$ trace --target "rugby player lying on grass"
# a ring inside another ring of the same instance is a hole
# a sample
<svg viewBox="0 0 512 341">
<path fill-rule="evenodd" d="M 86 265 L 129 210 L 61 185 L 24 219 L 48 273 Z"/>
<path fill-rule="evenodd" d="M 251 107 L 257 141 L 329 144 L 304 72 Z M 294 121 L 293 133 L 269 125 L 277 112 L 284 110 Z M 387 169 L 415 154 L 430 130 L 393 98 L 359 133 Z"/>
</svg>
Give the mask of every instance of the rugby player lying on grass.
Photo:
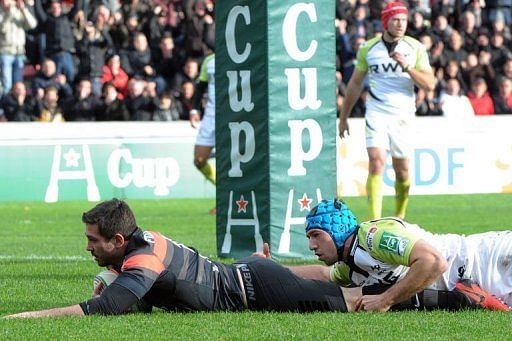
<svg viewBox="0 0 512 341">
<path fill-rule="evenodd" d="M 462 293 L 477 307 L 492 310 L 510 311 L 512 300 L 512 231 L 490 232 L 465 236 L 453 234 L 433 234 L 397 218 L 383 218 L 358 224 L 356 218 L 344 202 L 335 199 L 321 201 L 306 218 L 306 234 L 309 240 L 309 247 L 328 267 L 317 265 L 290 267 L 294 273 L 304 278 L 314 278 L 333 282 L 342 286 L 371 286 L 375 284 L 385 284 L 392 285 L 389 290 L 379 293 L 366 289 L 358 303 L 358 309 L 373 311 L 386 311 L 399 302 L 412 298 L 428 306 L 432 306 L 431 295 L 440 300 L 441 305 L 446 304 L 443 291 L 436 292 L 432 290 L 452 290 Z M 267 243 L 263 253 L 253 254 L 265 258 L 271 258 Z"/>
<path fill-rule="evenodd" d="M 336 284 L 318 280 L 305 279 L 295 275 L 288 269 L 271 260 L 258 257 L 251 257 L 229 264 L 211 261 L 194 250 L 165 237 L 158 232 L 144 231 L 137 227 L 133 213 L 125 202 L 115 199 L 100 204 L 82 215 L 87 241 L 87 251 L 91 252 L 99 266 L 114 267 L 119 273 L 116 279 L 97 296 L 72 306 L 14 314 L 6 317 L 38 317 L 67 315 L 120 314 L 130 312 L 133 305 L 139 302 L 169 311 L 226 311 L 259 310 L 308 312 L 313 311 L 337 311 L 342 312 L 355 311 L 361 296 L 384 291 L 387 286 L 377 285 L 360 288 L 342 288 Z M 440 307 L 455 308 L 472 306 L 463 294 L 444 292 Z M 417 301 L 411 300 L 402 303 L 399 308 L 415 308 Z"/>
</svg>

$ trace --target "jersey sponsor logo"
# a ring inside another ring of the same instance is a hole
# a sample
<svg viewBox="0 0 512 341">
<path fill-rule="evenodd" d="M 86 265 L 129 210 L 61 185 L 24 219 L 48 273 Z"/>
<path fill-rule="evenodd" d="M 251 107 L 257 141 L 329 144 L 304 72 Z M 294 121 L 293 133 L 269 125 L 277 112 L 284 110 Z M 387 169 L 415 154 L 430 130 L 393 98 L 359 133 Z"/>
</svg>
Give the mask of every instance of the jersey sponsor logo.
<svg viewBox="0 0 512 341">
<path fill-rule="evenodd" d="M 377 227 L 373 226 L 369 229 L 366 239 L 367 245 L 370 251 L 373 249 L 373 241 L 375 234 L 377 231 Z"/>
<path fill-rule="evenodd" d="M 391 233 L 385 232 L 382 235 L 379 245 L 380 249 L 394 253 L 398 255 L 403 255 L 408 244 L 410 240 L 395 235 Z"/>
<path fill-rule="evenodd" d="M 384 73 L 393 72 L 393 73 L 397 72 L 400 68 L 398 63 L 389 63 L 385 64 L 384 63 L 380 64 L 373 64 L 368 66 L 371 73 Z"/>
<path fill-rule="evenodd" d="M 143 239 L 147 242 L 153 244 L 155 243 L 155 239 L 153 235 L 149 232 L 148 231 L 144 231 L 143 234 Z"/>
</svg>

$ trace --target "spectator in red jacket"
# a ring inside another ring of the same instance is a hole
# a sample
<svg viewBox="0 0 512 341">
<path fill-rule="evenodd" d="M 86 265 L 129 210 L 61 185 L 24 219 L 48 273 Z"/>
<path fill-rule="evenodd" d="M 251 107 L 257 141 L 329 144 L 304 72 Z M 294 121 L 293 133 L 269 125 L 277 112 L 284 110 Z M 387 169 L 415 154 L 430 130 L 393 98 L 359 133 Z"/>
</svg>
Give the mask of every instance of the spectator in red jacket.
<svg viewBox="0 0 512 341">
<path fill-rule="evenodd" d="M 471 85 L 471 89 L 468 93 L 467 97 L 468 97 L 476 115 L 492 115 L 495 113 L 494 104 L 493 100 L 488 91 L 488 86 L 484 78 L 478 77 L 473 80 Z"/>
<path fill-rule="evenodd" d="M 107 64 L 103 66 L 102 84 L 110 82 L 114 85 L 118 93 L 118 98 L 122 100 L 127 96 L 128 92 L 128 84 L 129 78 L 126 72 L 122 69 L 120 60 L 120 56 L 118 54 L 114 54 L 107 59 Z"/>
</svg>

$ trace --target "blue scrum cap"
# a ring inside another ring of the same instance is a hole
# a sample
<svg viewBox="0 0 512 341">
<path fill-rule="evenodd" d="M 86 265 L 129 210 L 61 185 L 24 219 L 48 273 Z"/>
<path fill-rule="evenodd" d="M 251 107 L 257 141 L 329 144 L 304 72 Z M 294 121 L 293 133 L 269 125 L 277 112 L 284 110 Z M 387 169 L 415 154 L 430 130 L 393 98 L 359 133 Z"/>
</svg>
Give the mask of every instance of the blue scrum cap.
<svg viewBox="0 0 512 341">
<path fill-rule="evenodd" d="M 347 238 L 356 231 L 358 224 L 356 217 L 342 200 L 334 199 L 335 200 L 330 199 L 328 200 L 322 200 L 318 205 L 313 208 L 306 218 L 306 233 L 313 229 L 319 229 L 328 233 L 332 238 L 337 249 L 340 249 L 344 244 Z"/>
</svg>

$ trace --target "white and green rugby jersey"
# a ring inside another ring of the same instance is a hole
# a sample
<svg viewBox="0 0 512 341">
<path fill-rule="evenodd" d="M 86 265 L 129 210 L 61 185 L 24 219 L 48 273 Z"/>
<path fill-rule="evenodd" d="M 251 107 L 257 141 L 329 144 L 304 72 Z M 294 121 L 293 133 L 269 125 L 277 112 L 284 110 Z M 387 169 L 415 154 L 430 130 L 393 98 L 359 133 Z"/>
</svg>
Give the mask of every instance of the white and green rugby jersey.
<svg viewBox="0 0 512 341">
<path fill-rule="evenodd" d="M 487 261 L 483 262 L 478 256 L 491 243 L 500 238 L 485 234 L 479 234 L 468 236 L 453 234 L 433 234 L 424 230 L 415 224 L 410 224 L 400 219 L 389 217 L 361 223 L 350 249 L 347 262 L 338 262 L 331 267 L 330 276 L 332 281 L 344 286 L 351 285 L 364 286 L 378 283 L 392 284 L 402 279 L 409 269 L 408 265 L 411 251 L 416 242 L 422 239 L 440 252 L 448 262 L 449 268 L 430 288 L 440 290 L 450 290 L 460 278 L 472 278 L 477 281 L 486 270 L 480 267 L 488 267 Z"/>
<path fill-rule="evenodd" d="M 344 286 L 353 285 L 360 286 L 378 283 L 392 284 L 401 279 L 408 272 L 409 257 L 413 246 L 420 238 L 408 230 L 408 226 L 402 220 L 391 218 L 382 219 L 361 223 L 356 236 L 353 241 L 346 262 L 339 261 L 331 267 L 330 276 L 332 281 Z"/>
<path fill-rule="evenodd" d="M 367 73 L 369 82 L 369 94 L 366 106 L 367 113 L 373 112 L 391 114 L 400 116 L 409 115 L 414 115 L 416 110 L 415 103 L 414 83 L 409 74 L 403 70 L 397 62 L 389 57 L 389 52 L 381 37 L 375 37 L 364 43 L 360 48 L 357 55 L 356 69 Z M 406 35 L 403 39 L 399 40 L 394 50 L 404 55 L 408 62 L 410 68 L 421 70 L 431 70 L 426 49 L 420 42 Z"/>
<path fill-rule="evenodd" d="M 201 82 L 208 82 L 208 90 L 207 102 L 204 114 L 205 115 L 215 116 L 215 54 L 211 54 L 205 58 L 201 66 L 200 72 L 198 80 Z"/>
</svg>

